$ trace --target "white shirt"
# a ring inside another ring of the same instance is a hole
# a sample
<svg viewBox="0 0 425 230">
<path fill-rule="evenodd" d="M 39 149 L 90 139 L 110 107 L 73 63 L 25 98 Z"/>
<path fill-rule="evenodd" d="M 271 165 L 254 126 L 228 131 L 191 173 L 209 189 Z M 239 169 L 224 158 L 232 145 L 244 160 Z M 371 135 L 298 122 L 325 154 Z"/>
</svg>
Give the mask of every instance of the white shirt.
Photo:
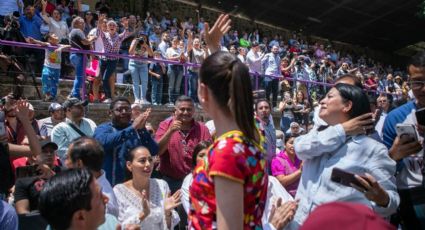
<svg viewBox="0 0 425 230">
<path fill-rule="evenodd" d="M 101 170 L 101 176 L 98 178 L 97 179 L 98 184 L 100 185 L 102 189 L 102 193 L 108 197 L 108 202 L 106 205 L 106 213 L 108 213 L 116 217 L 118 217 L 119 212 L 117 200 L 111 185 L 107 179 L 106 178 L 104 170 Z"/>
<path fill-rule="evenodd" d="M 363 135 L 347 138 L 341 124 L 334 126 L 330 126 L 326 129 L 320 132 L 315 129 L 311 130 L 308 134 L 297 137 L 294 142 L 295 151 L 299 159 L 303 160 L 303 171 L 295 199 L 300 199 L 299 205 L 293 221 L 291 222 L 290 229 L 298 229 L 312 211 L 319 205 L 335 201 L 342 201 L 360 203 L 370 207 L 376 212 L 385 217 L 395 213 L 400 201 L 396 188 L 394 175 L 396 167 L 396 163 L 389 157 L 387 148 L 382 144 L 369 137 Z M 371 174 L 387 192 L 389 196 L 389 202 L 388 207 L 381 207 L 370 201 L 360 192 L 353 188 L 335 183 L 330 180 L 332 169 L 336 167 L 361 176 L 367 173 Z"/>
<path fill-rule="evenodd" d="M 248 53 L 246 57 L 246 62 L 248 65 L 250 71 L 253 72 L 261 73 L 262 65 L 261 66 L 261 61 L 262 57 L 256 52 L 255 52 L 251 49 Z"/>
<path fill-rule="evenodd" d="M 117 199 L 119 208 L 119 213 L 118 220 L 122 225 L 131 224 L 140 224 L 141 229 L 158 230 L 163 230 L 168 229 L 165 218 L 164 207 L 164 202 L 167 195 L 170 191 L 168 184 L 163 180 L 150 178 L 149 193 L 150 214 L 140 223 L 139 215 L 143 210 L 141 197 L 132 190 L 123 184 L 116 185 L 113 189 Z M 172 212 L 171 225 L 170 229 L 174 229 L 180 220 L 177 212 L 173 210 Z"/>
<path fill-rule="evenodd" d="M 61 20 L 62 21 L 57 21 L 51 17 L 49 17 L 46 15 L 41 14 L 42 17 L 44 21 L 48 23 L 49 27 L 49 32 L 52 33 L 53 33 L 59 37 L 59 40 L 63 39 L 68 38 L 69 29 L 67 24 L 65 21 Z"/>
</svg>

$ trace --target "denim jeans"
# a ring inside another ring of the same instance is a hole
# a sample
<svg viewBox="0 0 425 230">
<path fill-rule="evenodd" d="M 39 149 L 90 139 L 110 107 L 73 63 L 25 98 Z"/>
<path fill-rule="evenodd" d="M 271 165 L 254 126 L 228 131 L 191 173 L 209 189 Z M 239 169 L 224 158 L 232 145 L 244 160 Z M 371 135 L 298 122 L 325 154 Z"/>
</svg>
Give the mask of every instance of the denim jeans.
<svg viewBox="0 0 425 230">
<path fill-rule="evenodd" d="M 56 98 L 58 85 L 59 85 L 59 81 L 61 70 L 62 69 L 49 68 L 51 67 L 44 66 L 42 72 L 41 80 L 42 84 L 42 91 L 44 95 L 49 95 L 54 98 Z"/>
<path fill-rule="evenodd" d="M 81 87 L 83 83 L 83 75 L 84 71 L 83 60 L 83 54 L 79 54 L 71 53 L 70 58 L 70 60 L 75 69 L 75 74 L 76 74 L 74 82 L 72 91 L 71 92 L 71 97 L 75 97 L 76 98 L 81 99 L 80 93 Z"/>
<path fill-rule="evenodd" d="M 159 79 L 153 76 L 151 76 L 151 87 L 152 85 L 151 93 L 151 97 L 152 103 L 157 104 L 161 104 L 162 102 L 163 79 L 164 76 L 162 74 L 160 79 Z"/>
<path fill-rule="evenodd" d="M 289 117 L 282 116 L 280 122 L 280 129 L 285 133 L 290 127 L 290 122 L 291 124 L 294 120 L 293 118 L 289 118 Z"/>
<path fill-rule="evenodd" d="M 189 70 L 189 82 L 188 80 L 189 86 L 189 91 L 188 93 L 191 98 L 192 98 L 195 103 L 198 103 L 197 89 L 198 85 L 198 72 Z"/>
<path fill-rule="evenodd" d="M 183 68 L 182 66 L 174 65 L 170 65 L 168 69 L 168 73 L 169 85 L 168 89 L 169 99 L 169 103 L 174 103 L 178 95 L 179 96 L 180 94 L 180 90 L 183 77 Z"/>
<path fill-rule="evenodd" d="M 137 63 L 133 61 L 130 61 L 128 66 L 131 73 L 133 85 L 133 90 L 134 98 L 137 100 L 141 100 L 146 101 L 146 95 L 148 84 L 148 65 L 143 63 Z"/>
<path fill-rule="evenodd" d="M 109 84 L 109 80 L 111 76 L 112 76 L 116 69 L 116 67 L 118 60 L 103 60 L 103 58 L 100 62 L 100 75 L 102 78 L 102 83 L 104 91 L 106 98 L 112 98 L 110 85 Z"/>
</svg>

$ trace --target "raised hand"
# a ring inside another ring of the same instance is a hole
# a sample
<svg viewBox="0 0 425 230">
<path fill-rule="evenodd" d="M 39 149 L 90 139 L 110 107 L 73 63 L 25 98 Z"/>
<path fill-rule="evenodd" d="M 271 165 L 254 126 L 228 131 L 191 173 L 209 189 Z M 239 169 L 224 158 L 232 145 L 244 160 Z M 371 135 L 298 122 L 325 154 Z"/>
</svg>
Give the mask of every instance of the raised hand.
<svg viewBox="0 0 425 230">
<path fill-rule="evenodd" d="M 228 14 L 221 14 L 214 24 L 212 28 L 210 30 L 209 24 L 205 23 L 205 41 L 207 44 L 212 54 L 220 49 L 220 40 L 226 32 L 228 32 L 231 27 L 230 25 L 231 21 Z"/>
<path fill-rule="evenodd" d="M 19 100 L 16 105 L 16 115 L 18 119 L 22 122 L 24 120 L 29 120 L 29 103 L 25 100 Z"/>
<path fill-rule="evenodd" d="M 165 213 L 169 213 L 170 212 L 175 208 L 181 204 L 181 199 L 182 195 L 181 190 L 177 190 L 171 197 L 169 192 L 168 194 L 167 192 L 167 197 L 164 202 L 164 205 Z"/>
<path fill-rule="evenodd" d="M 132 125 L 135 130 L 139 129 L 144 128 L 148 118 L 149 118 L 151 110 L 151 108 L 148 108 L 145 112 L 139 115 L 134 121 Z"/>
</svg>

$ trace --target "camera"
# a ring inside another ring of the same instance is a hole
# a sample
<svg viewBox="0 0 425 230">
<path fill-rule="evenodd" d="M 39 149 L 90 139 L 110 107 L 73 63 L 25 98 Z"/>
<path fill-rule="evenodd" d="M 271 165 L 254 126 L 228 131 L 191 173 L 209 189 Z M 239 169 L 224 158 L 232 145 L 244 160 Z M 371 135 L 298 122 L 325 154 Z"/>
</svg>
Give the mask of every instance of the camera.
<svg viewBox="0 0 425 230">
<path fill-rule="evenodd" d="M 136 39 L 138 45 L 144 45 L 145 43 L 146 42 L 144 37 L 143 36 Z"/>
</svg>

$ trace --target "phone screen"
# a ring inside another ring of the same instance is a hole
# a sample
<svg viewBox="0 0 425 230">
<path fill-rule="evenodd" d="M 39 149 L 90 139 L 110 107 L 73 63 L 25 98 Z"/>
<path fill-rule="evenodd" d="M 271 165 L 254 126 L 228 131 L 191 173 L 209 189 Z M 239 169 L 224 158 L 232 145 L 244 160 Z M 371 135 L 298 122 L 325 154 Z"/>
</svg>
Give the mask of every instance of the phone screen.
<svg viewBox="0 0 425 230">
<path fill-rule="evenodd" d="M 419 125 L 425 126 L 425 108 L 424 108 L 417 110 L 415 113 L 417 121 Z"/>
<path fill-rule="evenodd" d="M 331 181 L 350 187 L 351 187 L 351 183 L 352 184 L 356 185 L 361 188 L 366 189 L 355 177 L 355 174 L 353 173 L 348 172 L 339 168 L 333 168 L 331 176 Z"/>
</svg>

